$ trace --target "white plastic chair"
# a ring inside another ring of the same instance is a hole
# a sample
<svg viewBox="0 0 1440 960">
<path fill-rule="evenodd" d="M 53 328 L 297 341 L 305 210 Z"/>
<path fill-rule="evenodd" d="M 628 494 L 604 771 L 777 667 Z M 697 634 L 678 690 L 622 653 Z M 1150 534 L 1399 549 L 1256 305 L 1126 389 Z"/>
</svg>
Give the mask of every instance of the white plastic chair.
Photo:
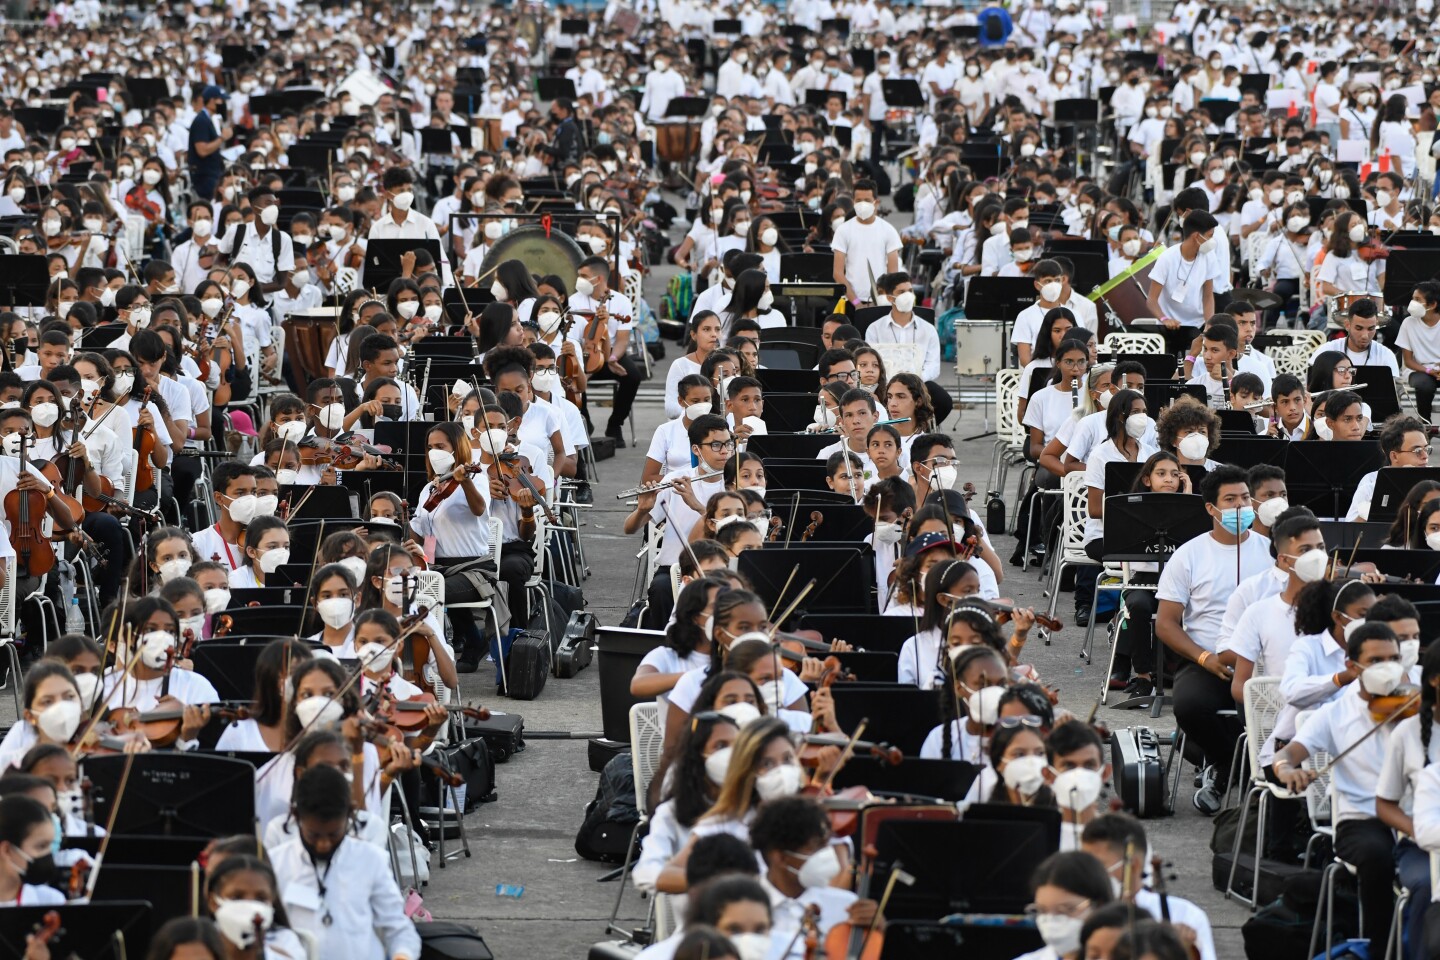
<svg viewBox="0 0 1440 960">
<path fill-rule="evenodd" d="M 1257 909 L 1258 882 L 1252 882 L 1250 898 L 1243 897 L 1235 888 L 1235 878 L 1251 800 L 1257 796 L 1259 801 L 1256 845 L 1252 863 L 1258 865 L 1262 857 L 1266 826 L 1268 801 L 1272 799 L 1295 799 L 1288 789 L 1270 782 L 1265 776 L 1260 761 L 1261 748 L 1271 735 L 1286 702 L 1280 691 L 1280 676 L 1257 676 L 1246 681 L 1244 688 L 1244 720 L 1250 787 L 1241 806 L 1240 821 L 1232 850 L 1232 864 L 1224 892 L 1225 896 L 1245 902 L 1252 913 Z"/>
<path fill-rule="evenodd" d="M 671 564 L 670 573 L 670 577 L 672 592 L 672 598 L 678 601 L 678 597 L 683 587 L 682 580 L 682 575 L 679 568 L 679 564 Z"/>
<path fill-rule="evenodd" d="M 1061 578 L 1066 567 L 1094 564 L 1084 550 L 1084 536 L 1087 517 L 1088 490 L 1083 471 L 1074 471 L 1061 478 L 1062 522 L 1058 546 L 1058 559 L 1051 563 L 1052 577 L 1048 592 L 1050 600 L 1048 614 L 1054 618 L 1059 597 Z M 1047 646 L 1051 643 L 1048 631 L 1042 629 L 1041 634 Z M 1031 514 L 1032 520 L 1038 507 L 1032 506 Z"/>
<path fill-rule="evenodd" d="M 1026 433 L 1018 418 L 1018 398 L 1021 370 L 1012 368 L 1006 368 L 996 372 L 996 439 L 993 446 L 990 489 L 999 490 L 1003 496 L 1010 463 L 1024 456 Z"/>
<path fill-rule="evenodd" d="M 1165 340 L 1160 334 L 1144 332 L 1109 332 L 1102 342 L 1100 353 L 1161 354 L 1165 352 Z"/>
<path fill-rule="evenodd" d="M 15 584 L 16 580 L 16 557 L 4 557 L 4 584 L 0 586 L 0 645 L 5 649 L 9 672 L 4 685 L 0 685 L 1 690 L 7 685 L 11 690 L 15 705 L 17 718 L 22 713 L 19 699 L 23 676 L 17 649 L 17 608 Z"/>
<path fill-rule="evenodd" d="M 285 360 L 286 334 L 283 327 L 277 325 L 272 327 L 272 343 L 276 352 L 276 363 L 275 370 L 278 376 L 283 373 Z M 282 378 L 279 383 L 268 383 L 263 376 L 259 376 L 259 367 L 258 362 L 255 370 L 258 380 L 255 391 L 255 396 L 264 396 L 289 391 L 289 387 Z"/>
<path fill-rule="evenodd" d="M 635 788 L 635 797 L 639 818 L 633 829 L 621 873 L 619 888 L 611 919 L 612 926 L 618 914 L 634 861 L 636 840 L 641 830 L 649 822 L 651 811 L 648 802 L 649 788 L 659 767 L 663 751 L 664 735 L 658 703 L 652 699 L 631 705 L 629 713 L 629 725 L 632 769 Z"/>
</svg>

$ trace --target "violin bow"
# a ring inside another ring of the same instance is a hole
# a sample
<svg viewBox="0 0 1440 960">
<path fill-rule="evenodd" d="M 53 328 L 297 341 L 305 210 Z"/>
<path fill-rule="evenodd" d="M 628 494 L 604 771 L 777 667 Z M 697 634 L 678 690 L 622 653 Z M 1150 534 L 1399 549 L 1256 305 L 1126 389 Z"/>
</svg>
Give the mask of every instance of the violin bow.
<svg viewBox="0 0 1440 960">
<path fill-rule="evenodd" d="M 792 494 L 792 505 L 790 513 L 789 522 L 786 529 L 786 538 L 785 545 L 787 549 L 790 545 L 793 534 L 800 496 L 800 492 L 797 491 Z"/>
<path fill-rule="evenodd" d="M 768 614 L 769 619 L 774 622 L 774 616 L 778 609 L 781 602 L 798 572 L 798 562 L 792 569 Z"/>
<path fill-rule="evenodd" d="M 697 577 L 700 576 L 700 568 L 698 558 L 694 553 L 689 541 L 688 536 L 681 536 L 682 547 L 689 555 L 697 573 Z M 679 534 L 665 504 L 661 501 L 657 500 L 666 519 L 667 526 L 670 530 Z"/>
<path fill-rule="evenodd" d="M 779 629 L 778 625 L 782 623 L 789 617 L 816 585 L 817 580 L 813 577 L 799 592 L 796 598 L 783 612 L 778 619 L 772 619 L 771 627 L 768 633 L 769 639 L 773 641 L 775 636 Z"/>
<path fill-rule="evenodd" d="M 913 886 L 916 881 L 915 877 L 902 869 L 902 862 L 898 859 L 893 862 L 890 875 L 878 904 L 876 912 L 865 929 L 858 952 L 852 953 L 853 956 L 863 956 L 866 944 L 880 922 L 897 883 L 902 883 L 908 887 Z"/>
<path fill-rule="evenodd" d="M 1419 702 L 1422 696 L 1422 692 L 1418 690 L 1396 707 L 1382 719 L 1378 721 L 1364 734 L 1347 748 L 1333 758 L 1315 774 L 1317 779 L 1327 773 L 1341 760 L 1347 756 L 1377 732 L 1398 717 L 1405 711 Z"/>
<path fill-rule="evenodd" d="M 316 541 L 316 549 L 312 557 L 305 595 L 301 605 L 299 620 L 296 631 L 296 640 L 303 630 L 306 613 L 306 609 L 315 586 L 315 574 L 318 561 L 319 544 L 324 541 L 324 527 L 326 522 L 326 518 L 321 518 Z M 300 501 L 303 505 L 304 498 Z M 294 509 L 298 510 L 298 506 Z"/>
<path fill-rule="evenodd" d="M 862 736 L 869 722 L 868 718 L 862 718 L 858 723 L 855 730 L 842 750 L 841 756 L 833 766 L 826 773 L 820 785 L 820 790 L 822 794 L 830 788 L 834 777 L 853 755 L 855 746 Z"/>
</svg>

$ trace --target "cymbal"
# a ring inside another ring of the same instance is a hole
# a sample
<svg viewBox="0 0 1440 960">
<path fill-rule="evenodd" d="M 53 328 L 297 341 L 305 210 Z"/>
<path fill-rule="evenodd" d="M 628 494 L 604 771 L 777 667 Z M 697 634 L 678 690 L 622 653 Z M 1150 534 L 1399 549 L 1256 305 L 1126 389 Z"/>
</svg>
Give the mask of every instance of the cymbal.
<svg viewBox="0 0 1440 960">
<path fill-rule="evenodd" d="M 1230 300 L 1238 300 L 1250 304 L 1258 311 L 1270 310 L 1280 306 L 1284 303 L 1284 298 L 1267 290 L 1252 288 L 1237 288 L 1230 291 Z"/>
</svg>

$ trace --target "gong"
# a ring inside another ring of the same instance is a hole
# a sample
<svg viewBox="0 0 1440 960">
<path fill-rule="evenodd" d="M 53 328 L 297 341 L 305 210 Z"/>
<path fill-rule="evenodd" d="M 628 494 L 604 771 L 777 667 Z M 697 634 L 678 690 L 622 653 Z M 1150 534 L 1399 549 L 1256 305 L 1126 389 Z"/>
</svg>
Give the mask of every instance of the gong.
<svg viewBox="0 0 1440 960">
<path fill-rule="evenodd" d="M 586 255 L 572 237 L 552 226 L 548 236 L 540 224 L 528 224 L 514 229 L 493 244 L 481 264 L 479 278 L 480 284 L 488 289 L 489 281 L 500 264 L 508 260 L 517 259 L 524 263 L 529 273 L 539 276 L 556 275 L 563 280 L 567 289 L 573 290 L 579 266 Z"/>
</svg>

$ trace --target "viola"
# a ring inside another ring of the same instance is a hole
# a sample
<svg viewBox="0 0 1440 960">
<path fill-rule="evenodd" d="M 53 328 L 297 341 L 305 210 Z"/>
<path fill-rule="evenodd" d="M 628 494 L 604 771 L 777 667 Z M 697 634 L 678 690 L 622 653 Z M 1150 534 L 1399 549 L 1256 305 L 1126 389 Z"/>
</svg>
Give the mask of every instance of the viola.
<svg viewBox="0 0 1440 960">
<path fill-rule="evenodd" d="M 56 559 L 54 550 L 42 529 L 46 513 L 46 494 L 38 490 L 21 491 L 18 487 L 7 494 L 4 499 L 5 514 L 10 525 L 10 541 L 16 555 L 16 571 L 19 576 L 40 576 L 54 568 Z M 33 443 L 33 437 L 22 437 L 19 459 L 21 475 L 28 471 L 28 449 Z"/>
<path fill-rule="evenodd" d="M 460 484 L 452 475 L 448 475 L 442 480 L 437 480 L 431 495 L 424 503 L 425 511 L 434 511 L 459 488 Z M 484 465 L 479 463 L 464 464 L 462 468 L 466 475 L 472 476 L 485 470 Z"/>
<path fill-rule="evenodd" d="M 1374 697 L 1369 703 L 1369 710 L 1373 720 L 1377 723 L 1406 719 L 1418 715 L 1420 708 L 1420 688 L 1412 684 L 1404 684 L 1388 695 Z"/>
<path fill-rule="evenodd" d="M 567 312 L 560 325 L 555 347 L 557 372 L 563 385 L 566 399 L 578 407 L 584 399 L 578 381 L 583 367 L 574 355 L 564 350 L 564 346 L 569 342 L 568 335 L 575 318 Z"/>
<path fill-rule="evenodd" d="M 138 426 L 134 428 L 132 445 L 137 454 L 137 468 L 135 472 L 135 489 L 137 493 L 155 489 L 155 471 L 151 468 L 152 458 L 157 442 L 157 438 L 153 429 Z M 147 385 L 141 395 L 140 404 L 142 412 L 149 403 L 152 395 L 153 387 Z"/>
<path fill-rule="evenodd" d="M 128 209 L 134 210 L 143 215 L 148 222 L 154 223 L 162 217 L 162 211 L 160 205 L 148 198 L 146 189 L 143 184 L 136 184 L 125 196 L 125 204 Z"/>
<path fill-rule="evenodd" d="M 584 370 L 587 375 L 594 374 L 605 368 L 608 362 L 610 353 L 610 343 L 608 331 L 609 310 L 600 303 L 595 311 L 575 311 L 576 315 L 586 317 L 587 321 L 583 335 Z"/>
<path fill-rule="evenodd" d="M 404 468 L 398 463 L 381 455 L 390 451 L 362 444 L 350 444 L 312 435 L 304 438 L 298 444 L 301 462 L 305 465 L 324 464 L 339 470 L 354 470 L 367 455 L 375 457 L 380 461 L 379 469 L 400 470 Z"/>
<path fill-rule="evenodd" d="M 502 453 L 496 457 L 499 474 L 505 480 L 507 494 L 512 498 L 518 495 L 522 490 L 529 493 L 536 503 L 543 511 L 551 524 L 558 525 L 558 519 L 552 511 L 544 494 L 543 483 L 538 482 L 533 475 L 533 467 L 527 456 L 516 453 Z"/>
</svg>

